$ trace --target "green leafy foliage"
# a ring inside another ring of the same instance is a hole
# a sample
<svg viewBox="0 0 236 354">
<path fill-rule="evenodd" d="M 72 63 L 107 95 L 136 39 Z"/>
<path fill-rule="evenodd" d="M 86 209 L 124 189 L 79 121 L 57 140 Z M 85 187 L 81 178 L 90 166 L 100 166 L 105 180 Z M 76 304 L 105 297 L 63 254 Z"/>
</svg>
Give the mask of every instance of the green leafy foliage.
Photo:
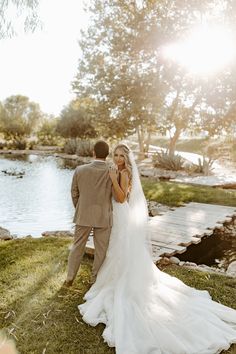
<svg viewBox="0 0 236 354">
<path fill-rule="evenodd" d="M 80 44 L 82 55 L 79 63 L 77 76 L 73 83 L 73 88 L 78 97 L 89 97 L 96 100 L 99 119 L 97 127 L 102 136 L 120 139 L 135 132 L 137 133 L 140 151 L 144 154 L 148 149 L 152 133 L 158 130 L 163 133 L 170 132 L 169 151 L 170 155 L 174 154 L 178 140 L 184 131 L 206 131 L 208 135 L 220 134 L 223 130 L 229 130 L 233 122 L 236 98 L 236 87 L 234 77 L 235 65 L 225 68 L 219 75 L 203 77 L 192 75 L 175 61 L 164 58 L 163 53 L 163 46 L 179 41 L 187 35 L 190 29 L 198 25 L 203 13 L 211 21 L 215 21 L 219 24 L 223 24 L 229 20 L 232 24 L 235 17 L 235 8 L 232 1 L 228 1 L 219 14 L 212 12 L 212 8 L 219 6 L 219 0 L 189 1 L 156 1 L 128 2 L 101 0 L 92 0 L 89 7 L 90 15 L 90 23 L 87 31 L 83 32 Z"/>
<path fill-rule="evenodd" d="M 34 32 L 35 29 L 41 26 L 41 23 L 38 14 L 38 10 L 39 0 L 0 0 L 0 39 L 10 37 L 16 35 L 16 27 L 19 27 L 19 19 L 21 25 L 26 32 Z M 11 14 L 9 17 L 9 11 Z"/>
<path fill-rule="evenodd" d="M 91 140 L 72 139 L 70 139 L 66 141 L 64 148 L 64 152 L 68 154 L 76 154 L 79 156 L 87 157 L 88 156 L 92 157 L 93 155 L 93 150 L 94 142 Z"/>
<path fill-rule="evenodd" d="M 17 148 L 25 148 L 26 144 L 26 138 L 31 136 L 32 134 L 36 132 L 37 126 L 43 117 L 43 113 L 42 113 L 38 104 L 30 101 L 28 97 L 19 95 L 11 96 L 4 101 L 2 105 L 2 109 L 0 111 L 0 126 L 1 132 L 4 136 L 5 139 L 11 141 L 11 145 Z"/>
<path fill-rule="evenodd" d="M 59 137 L 57 130 L 58 119 L 52 116 L 51 117 L 47 117 L 44 119 L 43 119 L 37 132 L 38 143 L 41 145 L 48 145 L 46 146 L 53 145 L 57 145 L 60 140 Z"/>
<path fill-rule="evenodd" d="M 61 113 L 57 126 L 57 132 L 65 138 L 81 138 L 79 139 L 93 138 L 97 136 L 97 131 L 93 122 L 94 114 L 94 108 L 89 101 L 81 100 L 73 100 L 64 109 Z"/>
</svg>

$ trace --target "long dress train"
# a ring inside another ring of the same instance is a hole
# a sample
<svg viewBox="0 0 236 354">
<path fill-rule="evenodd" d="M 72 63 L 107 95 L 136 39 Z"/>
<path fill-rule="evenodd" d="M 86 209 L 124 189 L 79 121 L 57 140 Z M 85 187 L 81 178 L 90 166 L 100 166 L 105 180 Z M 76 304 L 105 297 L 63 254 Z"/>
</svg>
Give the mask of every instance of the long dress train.
<svg viewBox="0 0 236 354">
<path fill-rule="evenodd" d="M 200 291 L 185 285 L 182 281 L 159 270 L 153 263 L 148 248 L 142 246 L 130 226 L 130 207 L 128 202 L 121 204 L 113 201 L 114 224 L 112 230 L 109 247 L 106 258 L 98 274 L 96 282 L 85 295 L 86 302 L 78 306 L 80 312 L 83 316 L 83 320 L 94 327 L 100 322 L 106 325 L 102 336 L 109 346 L 116 346 L 116 354 L 216 354 L 229 347 L 231 343 L 236 343 L 236 311 L 212 300 L 207 291 Z"/>
</svg>

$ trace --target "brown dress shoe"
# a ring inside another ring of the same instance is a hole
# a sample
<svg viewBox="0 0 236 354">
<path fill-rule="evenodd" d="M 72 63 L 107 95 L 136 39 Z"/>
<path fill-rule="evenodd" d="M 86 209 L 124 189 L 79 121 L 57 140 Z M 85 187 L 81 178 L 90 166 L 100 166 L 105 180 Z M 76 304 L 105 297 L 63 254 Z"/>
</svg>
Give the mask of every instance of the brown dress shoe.
<svg viewBox="0 0 236 354">
<path fill-rule="evenodd" d="M 63 284 L 64 287 L 68 287 L 67 288 L 72 286 L 73 282 L 72 280 L 69 281 L 65 280 Z"/>
</svg>

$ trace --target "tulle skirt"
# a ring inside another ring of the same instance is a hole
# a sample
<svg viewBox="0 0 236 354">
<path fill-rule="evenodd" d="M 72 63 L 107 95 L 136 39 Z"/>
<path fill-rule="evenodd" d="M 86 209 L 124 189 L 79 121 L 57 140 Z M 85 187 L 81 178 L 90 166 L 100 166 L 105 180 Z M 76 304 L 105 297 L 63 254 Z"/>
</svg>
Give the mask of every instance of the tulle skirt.
<svg viewBox="0 0 236 354">
<path fill-rule="evenodd" d="M 144 246 L 141 233 L 144 231 L 130 228 L 130 211 L 128 203 L 119 204 L 113 201 L 114 224 L 112 230 L 109 247 L 105 261 L 99 271 L 96 282 L 85 295 L 85 303 L 78 306 L 85 322 L 93 326 L 99 323 L 105 323 L 103 337 L 109 346 L 116 347 L 116 354 L 214 354 L 219 353 L 224 349 L 228 349 L 231 343 L 236 343 L 236 311 L 212 300 L 207 291 L 200 291 L 187 286 L 181 281 L 159 270 L 153 263 L 148 248 Z"/>
</svg>

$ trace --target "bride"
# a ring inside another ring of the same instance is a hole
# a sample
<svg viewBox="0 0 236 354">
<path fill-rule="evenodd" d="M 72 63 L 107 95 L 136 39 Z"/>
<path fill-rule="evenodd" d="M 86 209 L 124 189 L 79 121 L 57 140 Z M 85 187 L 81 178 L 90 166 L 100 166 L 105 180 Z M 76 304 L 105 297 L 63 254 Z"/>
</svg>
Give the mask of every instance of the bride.
<svg viewBox="0 0 236 354">
<path fill-rule="evenodd" d="M 224 349 L 228 349 L 231 343 L 236 343 L 236 311 L 212 300 L 208 292 L 197 290 L 186 285 L 176 278 L 161 271 L 153 264 L 147 230 L 148 213 L 146 203 L 133 154 L 125 144 L 119 144 L 114 150 L 114 162 L 117 169 L 110 168 L 110 175 L 113 185 L 113 218 L 114 222 L 110 238 L 110 242 L 105 261 L 99 271 L 96 281 L 85 295 L 86 302 L 78 306 L 84 321 L 93 326 L 103 322 L 106 326 L 103 332 L 103 338 L 110 347 L 116 347 L 116 354 L 212 354 L 219 353 Z"/>
</svg>

